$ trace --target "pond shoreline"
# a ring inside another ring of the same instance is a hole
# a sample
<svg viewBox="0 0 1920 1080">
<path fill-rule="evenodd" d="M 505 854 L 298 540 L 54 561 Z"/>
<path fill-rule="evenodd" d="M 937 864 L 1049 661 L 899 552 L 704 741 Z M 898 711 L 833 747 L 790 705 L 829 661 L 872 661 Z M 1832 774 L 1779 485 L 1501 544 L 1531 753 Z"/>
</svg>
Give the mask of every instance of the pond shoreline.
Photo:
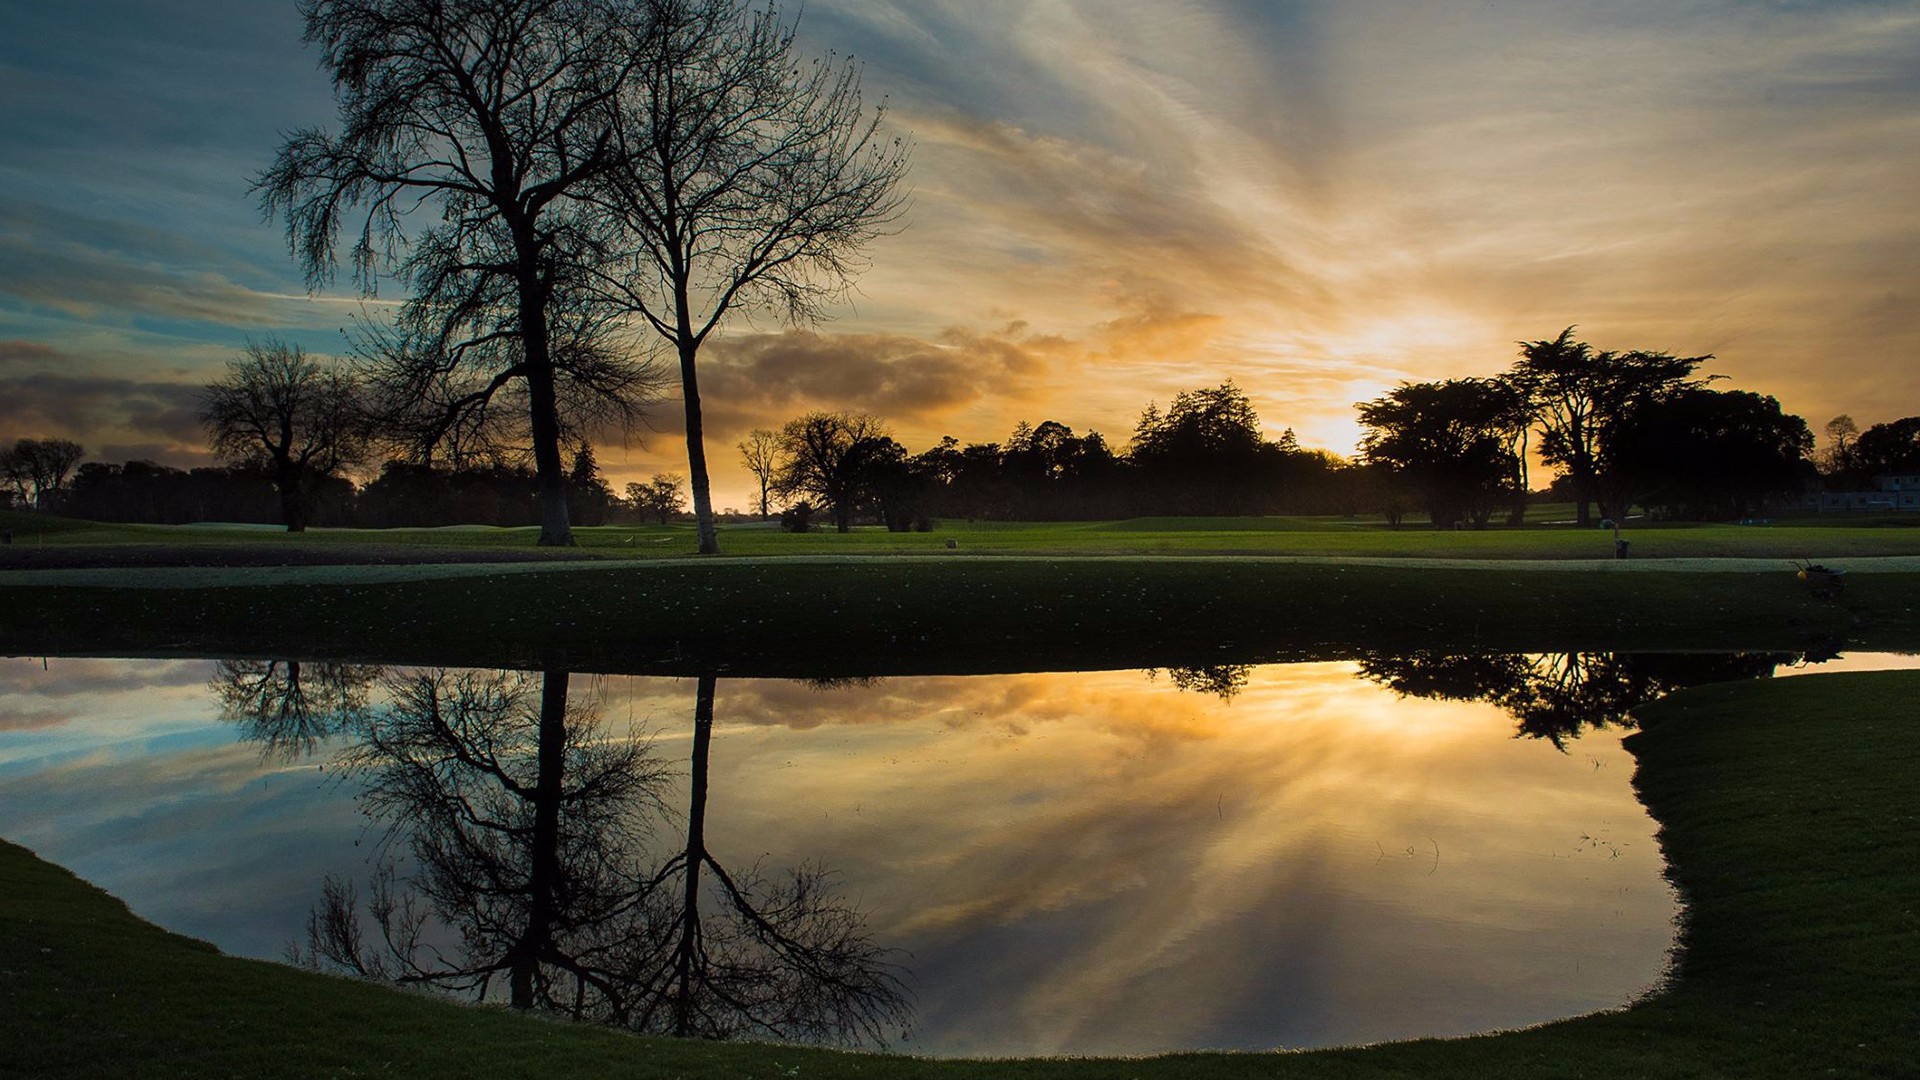
<svg viewBox="0 0 1920 1080">
<path fill-rule="evenodd" d="M 1906 790 L 1913 724 L 1905 719 L 1920 675 L 1875 673 L 1713 686 L 1687 691 L 1639 711 L 1643 730 L 1627 741 L 1638 762 L 1635 784 L 1661 826 L 1673 878 L 1690 905 L 1681 955 L 1671 984 L 1629 1008 L 1506 1034 L 1294 1054 L 1183 1054 L 1151 1059 L 940 1062 L 778 1047 L 641 1039 L 452 1004 L 269 964 L 234 959 L 140 921 L 105 894 L 11 844 L 0 847 L 0 1003 L 18 1025 L 0 1063 L 31 1075 L 323 1076 L 347 1071 L 418 1075 L 618 1075 L 883 1077 L 1320 1076 L 1898 1075 L 1917 1040 L 1912 1005 L 1920 996 L 1910 905 L 1920 870 L 1900 856 L 1917 832 Z"/>
<path fill-rule="evenodd" d="M 0 575 L 0 654 L 153 657 L 189 655 L 367 660 L 477 667 L 560 668 L 634 674 L 851 675 L 970 673 L 1242 663 L 1348 656 L 1375 649 L 1465 651 L 1920 650 L 1920 576 L 1900 560 L 1854 579 L 1840 596 L 1817 597 L 1783 565 L 1774 570 L 1676 567 L 1618 573 L 1498 562 L 1468 565 L 1280 558 L 741 558 L 606 564 L 19 571 Z"/>
</svg>

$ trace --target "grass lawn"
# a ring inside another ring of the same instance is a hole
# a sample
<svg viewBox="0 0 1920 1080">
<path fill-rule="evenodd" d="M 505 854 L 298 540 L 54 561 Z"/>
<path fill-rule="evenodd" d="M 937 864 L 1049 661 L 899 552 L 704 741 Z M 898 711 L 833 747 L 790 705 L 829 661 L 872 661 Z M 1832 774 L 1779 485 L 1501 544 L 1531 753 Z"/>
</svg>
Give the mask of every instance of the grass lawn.
<svg viewBox="0 0 1920 1080">
<path fill-rule="evenodd" d="M 960 554 L 1118 555 L 1139 554 L 1242 554 L 1372 557 L 1577 559 L 1612 558 L 1611 532 L 1549 524 L 1442 532 L 1411 524 L 1396 531 L 1371 518 L 1292 517 L 1288 518 L 1148 518 L 1109 522 L 1018 523 L 946 521 L 928 533 L 893 533 L 868 525 L 844 535 L 828 532 L 793 535 L 761 523 L 721 527 L 721 543 L 727 555 L 782 555 L 944 553 L 950 540 Z M 1749 557 L 1835 559 L 1920 553 L 1920 516 L 1792 518 L 1768 525 L 1698 524 L 1637 524 L 1624 531 L 1635 558 Z M 459 550 L 481 548 L 533 549 L 538 529 L 474 527 L 372 530 L 318 529 L 295 535 L 264 527 L 119 525 L 78 522 L 32 514 L 0 512 L 0 528 L 11 529 L 21 545 L 91 545 L 150 544 L 200 546 L 237 543 L 327 547 L 376 544 Z M 692 556 L 696 546 L 692 525 L 583 527 L 575 531 L 582 552 L 593 555 L 652 558 Z"/>
<path fill-rule="evenodd" d="M 1699 688 L 1645 708 L 1629 746 L 1638 760 L 1635 783 L 1655 817 L 1689 915 L 1675 979 L 1665 990 L 1627 1009 L 1494 1036 L 1298 1054 L 1179 1055 L 1156 1059 L 939 1062 L 756 1045 L 715 1045 L 630 1037 L 439 1001 L 232 957 L 140 922 L 111 898 L 16 847 L 0 844 L 0 1075 L 59 1077 L 341 1077 L 346 1076 L 742 1078 L 1185 1077 L 1911 1077 L 1920 1035 L 1920 865 L 1908 855 L 1920 832 L 1912 790 L 1913 702 L 1920 693 L 1920 674 L 1833 675 Z"/>
<path fill-rule="evenodd" d="M 557 666 L 576 670 L 819 675 L 1215 664 L 1348 655 L 1366 648 L 1539 650 L 1800 649 L 1820 640 L 1887 649 L 1920 649 L 1920 571 L 1861 573 L 1838 599 L 1813 599 L 1791 573 L 1790 556 L 1830 561 L 1920 554 L 1920 529 L 1831 518 L 1771 526 L 1675 526 L 1632 530 L 1636 558 L 1613 562 L 1610 533 L 1551 525 L 1445 533 L 1336 519 L 1151 519 L 1097 523 L 950 524 L 933 533 L 784 534 L 760 524 L 722 532 L 730 558 L 694 558 L 690 526 L 579 529 L 584 554 L 624 560 L 552 571 L 545 567 L 141 568 L 189 553 L 214 564 L 242 552 L 255 564 L 316 551 L 337 562 L 413 549 L 420 559 L 569 553 L 533 548 L 534 530 L 473 529 L 282 532 L 256 528 L 109 526 L 15 513 L 0 520 L 16 530 L 15 567 L 43 555 L 125 568 L 51 574 L 0 572 L 0 652 L 19 654 L 308 656 L 487 666 Z M 1301 556 L 1329 561 L 1308 566 L 1244 556 Z M 1414 557 L 1456 560 L 1441 566 L 1394 562 Z M 1730 555 L 1759 560 L 1737 565 L 1711 562 Z"/>
</svg>

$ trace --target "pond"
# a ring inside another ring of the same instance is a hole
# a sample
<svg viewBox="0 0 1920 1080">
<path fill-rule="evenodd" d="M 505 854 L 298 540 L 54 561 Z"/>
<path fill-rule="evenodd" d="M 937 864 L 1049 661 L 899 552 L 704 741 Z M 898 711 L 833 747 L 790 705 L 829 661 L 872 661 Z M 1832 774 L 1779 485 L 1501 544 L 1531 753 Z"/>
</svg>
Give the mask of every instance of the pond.
<svg viewBox="0 0 1920 1080">
<path fill-rule="evenodd" d="M 1661 980 L 1679 911 L 1616 724 L 1633 705 L 1690 683 L 1787 673 L 1799 659 L 1785 654 L 1468 656 L 1415 654 L 1267 666 L 808 681 L 405 669 L 309 661 L 0 660 L 0 833 L 122 898 L 141 916 L 235 954 L 312 964 L 654 1031 L 847 1043 L 945 1057 L 1327 1046 L 1511 1028 L 1624 1004 Z"/>
</svg>

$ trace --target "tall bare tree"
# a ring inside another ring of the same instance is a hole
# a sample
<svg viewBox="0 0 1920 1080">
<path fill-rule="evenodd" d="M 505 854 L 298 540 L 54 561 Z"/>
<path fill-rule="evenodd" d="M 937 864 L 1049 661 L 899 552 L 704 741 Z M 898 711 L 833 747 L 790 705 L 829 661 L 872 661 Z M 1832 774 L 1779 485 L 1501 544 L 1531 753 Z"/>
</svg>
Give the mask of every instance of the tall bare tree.
<svg viewBox="0 0 1920 1080">
<path fill-rule="evenodd" d="M 766 519 L 770 516 L 769 505 L 769 493 L 777 469 L 780 435 L 768 429 L 753 429 L 737 446 L 743 462 L 759 483 L 759 509 L 761 518 Z"/>
<path fill-rule="evenodd" d="M 795 53 L 794 23 L 749 0 L 635 0 L 648 14 L 648 35 L 637 69 L 624 87 L 619 169 L 599 179 L 608 212 L 637 237 L 633 258 L 609 260 L 601 271 L 608 296 L 627 305 L 673 349 L 679 363 L 693 498 L 701 553 L 718 553 L 696 365 L 699 349 L 730 314 L 741 309 L 769 310 L 795 323 L 818 319 L 827 302 L 844 294 L 861 263 L 864 246 L 896 224 L 905 202 L 898 189 L 910 158 L 907 142 L 881 132 L 882 110 L 863 105 L 857 67 L 831 61 L 805 62 Z"/>
<path fill-rule="evenodd" d="M 650 6 L 640 0 L 302 0 L 306 41 L 322 49 L 322 66 L 332 77 L 342 122 L 338 135 L 313 128 L 293 133 L 255 185 L 269 214 L 286 217 L 289 245 L 316 289 L 333 278 L 342 228 L 353 230 L 349 259 L 356 282 L 370 295 L 383 271 L 406 283 L 411 294 L 394 321 L 365 350 L 376 388 L 425 445 L 473 432 L 501 409 L 491 407 L 504 394 L 523 415 L 538 478 L 545 546 L 572 542 L 561 448 L 568 405 L 596 402 L 624 416 L 645 380 L 645 366 L 627 358 L 612 331 L 615 320 L 580 288 L 583 265 L 606 256 L 605 218 L 589 211 L 581 196 L 620 165 L 619 100 L 640 57 L 632 50 Z"/>
<path fill-rule="evenodd" d="M 263 471 L 272 479 L 280 501 L 283 522 L 289 532 L 305 531 L 311 498 L 320 481 L 363 459 L 367 445 L 365 424 L 355 379 L 335 366 L 325 366 L 307 357 L 299 347 L 272 340 L 248 344 L 241 356 L 229 361 L 227 375 L 204 388 L 200 417 L 215 453 L 233 463 Z"/>
</svg>

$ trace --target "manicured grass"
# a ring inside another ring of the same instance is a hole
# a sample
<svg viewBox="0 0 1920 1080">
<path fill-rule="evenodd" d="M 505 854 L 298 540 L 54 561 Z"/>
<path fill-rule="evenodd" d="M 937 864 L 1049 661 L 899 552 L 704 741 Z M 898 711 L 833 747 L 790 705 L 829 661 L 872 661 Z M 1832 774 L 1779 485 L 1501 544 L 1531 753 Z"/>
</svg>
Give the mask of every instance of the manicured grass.
<svg viewBox="0 0 1920 1080">
<path fill-rule="evenodd" d="M 1910 1077 L 1920 1036 L 1920 865 L 1906 855 L 1920 835 L 1910 776 L 1920 675 L 1896 673 L 1826 676 L 1698 688 L 1642 710 L 1643 731 L 1627 741 L 1639 762 L 1635 782 L 1655 818 L 1689 913 L 1674 981 L 1632 1008 L 1507 1034 L 1300 1054 L 1178 1055 L 1154 1059 L 938 1062 L 767 1046 L 715 1045 L 628 1037 L 435 1000 L 236 958 L 138 921 L 115 900 L 16 847 L 0 844 L 0 1014 L 7 1018 L 0 1074 L 53 1077 L 289 1077 L 394 1076 L 775 1078 L 1171 1077 Z"/>
<path fill-rule="evenodd" d="M 1362 650 L 1401 648 L 1517 651 L 1727 649 L 1802 649 L 1819 639 L 1892 650 L 1920 648 L 1920 573 L 1863 573 L 1838 599 L 1818 600 L 1789 572 L 1537 570 L 1500 566 L 1321 565 L 1244 559 L 944 559 L 716 560 L 471 572 L 468 576 L 418 580 L 411 568 L 297 570 L 233 569 L 86 571 L 94 585 L 23 585 L 0 578 L 0 654 L 273 656 L 609 671 L 786 675 L 875 674 L 1196 665 L 1350 655 Z M 173 582 L 172 587 L 124 587 L 135 580 Z M 333 584 L 313 584 L 315 572 L 337 575 Z"/>
<path fill-rule="evenodd" d="M 951 540 L 959 554 L 1248 554 L 1369 557 L 1611 559 L 1611 532 L 1547 524 L 1442 532 L 1411 524 L 1396 531 L 1371 518 L 1291 517 L 1286 518 L 1144 518 L 1113 522 L 940 522 L 931 533 L 893 533 L 867 525 L 844 535 L 827 531 L 794 536 L 762 523 L 721 527 L 721 543 L 727 555 L 779 555 L 943 553 Z M 1635 558 L 1743 557 L 1837 559 L 1872 556 L 1920 554 L 1920 527 L 1920 514 L 1912 519 L 1801 518 L 1762 526 L 1722 524 L 1635 525 L 1624 532 Z M 116 525 L 78 522 L 14 513 L 16 542 L 49 545 L 163 544 L 200 547 L 236 543 L 329 548 L 371 544 L 464 550 L 479 548 L 532 549 L 538 535 L 534 528 L 485 528 L 355 530 L 315 529 L 299 535 L 255 527 Z M 691 556 L 696 548 L 692 525 L 583 527 L 575 531 L 581 550 L 595 555 L 654 558 Z"/>
<path fill-rule="evenodd" d="M 12 510 L 0 510 L 0 532 L 11 532 L 17 542 L 56 538 L 70 540 L 81 534 L 111 531 L 114 527 L 52 515 Z"/>
</svg>

